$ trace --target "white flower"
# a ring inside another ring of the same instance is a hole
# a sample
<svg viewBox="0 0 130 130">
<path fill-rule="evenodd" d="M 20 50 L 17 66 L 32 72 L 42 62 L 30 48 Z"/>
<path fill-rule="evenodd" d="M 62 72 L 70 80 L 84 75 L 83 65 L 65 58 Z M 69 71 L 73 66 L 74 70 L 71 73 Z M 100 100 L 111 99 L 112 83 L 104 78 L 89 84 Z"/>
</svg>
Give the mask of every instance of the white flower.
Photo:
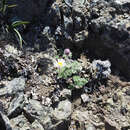
<svg viewBox="0 0 130 130">
<path fill-rule="evenodd" d="M 64 59 L 57 59 L 59 60 L 55 62 L 54 65 L 56 68 L 61 68 L 65 66 L 66 64 Z"/>
</svg>

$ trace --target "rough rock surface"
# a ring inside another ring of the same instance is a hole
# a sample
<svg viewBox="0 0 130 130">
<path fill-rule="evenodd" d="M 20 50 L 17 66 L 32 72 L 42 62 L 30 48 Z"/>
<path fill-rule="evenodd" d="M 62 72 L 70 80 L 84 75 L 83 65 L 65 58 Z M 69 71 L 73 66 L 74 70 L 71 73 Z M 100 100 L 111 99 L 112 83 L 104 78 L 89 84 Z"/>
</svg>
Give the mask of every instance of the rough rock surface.
<svg viewBox="0 0 130 130">
<path fill-rule="evenodd" d="M 14 98 L 10 104 L 10 106 L 8 110 L 8 117 L 11 118 L 13 117 L 11 116 L 16 116 L 21 113 L 24 105 L 24 94 L 22 93 L 18 93 L 20 94 L 17 94 L 15 98 Z"/>
<path fill-rule="evenodd" d="M 130 57 L 129 53 L 130 43 L 130 32 L 129 27 L 130 27 L 129 23 L 130 19 L 130 1 L 126 0 L 126 1 L 119 0 L 116 0 L 112 1 L 108 1 L 110 2 L 105 1 L 101 1 L 93 2 L 91 5 L 90 14 L 92 18 L 90 22 L 90 27 L 91 31 L 90 36 L 90 47 L 97 51 L 94 52 L 99 56 L 103 55 L 103 58 L 107 57 L 111 60 L 113 65 L 114 65 L 124 74 L 128 77 L 130 77 L 130 67 L 129 69 L 130 63 Z M 94 33 L 94 37 L 92 39 L 91 34 L 93 35 Z"/>
<path fill-rule="evenodd" d="M 72 111 L 71 102 L 70 102 L 67 100 L 63 101 L 62 101 L 58 104 L 58 108 L 56 108 L 53 112 L 54 118 L 56 118 L 56 120 L 65 120 L 70 116 Z"/>
<path fill-rule="evenodd" d="M 6 86 L 1 89 L 0 90 L 0 96 L 7 95 L 11 95 L 15 94 L 19 92 L 23 92 L 25 88 L 25 79 L 20 77 L 21 78 L 16 78 L 6 84 Z"/>
<path fill-rule="evenodd" d="M 10 122 L 7 116 L 0 112 L 0 123 L 1 129 L 6 130 L 13 130 Z"/>
<path fill-rule="evenodd" d="M 0 120 L 0 125 L 2 122 L 4 130 L 8 125 L 14 130 L 59 130 L 63 129 L 67 130 L 79 130 L 86 130 L 84 129 L 91 130 L 101 130 L 108 126 L 109 130 L 114 128 L 118 130 L 122 129 L 129 128 L 130 116 L 130 106 L 129 108 L 130 100 L 129 92 L 130 82 L 123 82 L 116 78 L 111 76 L 106 84 L 101 85 L 95 81 L 90 83 L 86 85 L 85 90 L 84 88 L 73 90 L 69 89 L 67 84 L 64 84 L 64 81 L 57 79 L 56 75 L 57 73 L 52 62 L 55 62 L 54 56 L 49 55 L 42 52 L 40 53 L 33 53 L 29 52 L 31 53 L 25 55 L 25 59 L 20 60 L 21 58 L 17 57 L 15 64 L 17 65 L 19 62 L 19 72 L 21 72 L 19 77 L 11 79 L 11 81 L 7 81 L 8 79 L 5 80 L 6 76 L 0 83 L 0 89 L 1 93 L 6 87 L 11 91 L 4 91 L 9 93 L 1 94 L 0 101 L 0 109 L 1 113 Z M 78 59 L 85 64 L 81 64 L 83 69 L 81 73 L 84 74 L 88 79 L 89 75 L 85 72 L 89 71 L 85 69 L 93 64 L 89 62 L 82 58 Z M 88 88 L 92 90 L 88 93 Z M 51 62 L 46 62 L 50 60 Z"/>
<path fill-rule="evenodd" d="M 99 57 L 103 58 L 109 58 L 114 66 L 115 66 L 125 75 L 130 78 L 130 53 L 129 55 L 130 47 L 130 7 L 130 0 L 95 0 L 91 1 L 87 0 L 72 0 L 74 1 L 68 0 L 62 1 L 58 0 L 54 2 L 52 1 L 48 3 L 47 0 L 42 1 L 38 0 L 37 2 L 33 1 L 27 1 L 20 3 L 20 0 L 17 4 L 21 6 L 15 10 L 15 16 L 12 16 L 12 18 L 21 17 L 28 20 L 32 19 L 35 15 L 37 20 L 42 20 L 41 25 L 36 25 L 35 30 L 33 26 L 29 29 L 29 33 L 23 35 L 25 39 L 30 44 L 35 43 L 35 48 L 40 49 L 46 48 L 53 45 L 49 43 L 57 43 L 58 46 L 66 47 L 69 46 L 73 47 L 77 47 L 82 50 L 88 49 L 93 53 Z M 48 29 L 49 35 L 47 35 L 43 32 Z M 23 9 L 25 12 L 23 17 L 23 12 L 16 11 Z M 26 18 L 26 14 L 29 18 Z M 29 2 L 31 4 L 26 4 Z M 26 9 L 22 8 L 25 7 Z"/>
<path fill-rule="evenodd" d="M 95 0 L 91 1 L 87 0 L 72 0 L 74 1 L 68 0 L 63 1 L 57 0 L 56 2 L 52 1 L 51 2 L 46 0 L 42 1 L 43 0 L 38 0 L 37 2 L 33 1 L 14 1 L 19 5 L 14 10 L 13 16 L 10 17 L 13 19 L 23 19 L 31 21 L 34 19 L 41 20 L 41 25 L 36 27 L 35 29 L 31 29 L 27 35 L 26 33 L 25 39 L 28 40 L 29 44 L 35 43 L 35 47 L 39 50 L 39 48 L 46 48 L 51 45 L 46 43 L 52 43 L 52 39 L 59 45 L 64 47 L 66 46 L 70 46 L 74 47 L 90 49 L 90 51 L 99 57 L 106 58 L 106 57 L 110 59 L 113 65 L 117 67 L 123 74 L 130 78 L 130 53 L 129 55 L 130 47 L 130 7 L 130 0 L 109 0 L 111 1 L 103 0 Z M 51 32 L 51 35 L 46 35 L 43 33 L 39 35 L 38 33 L 43 31 L 45 27 L 49 27 L 49 32 Z M 24 10 L 24 12 L 20 10 Z"/>
<path fill-rule="evenodd" d="M 24 20 L 31 21 L 37 17 L 42 18 L 43 15 L 44 17 L 44 12 L 47 6 L 48 1 L 46 0 L 42 1 L 44 0 L 39 0 L 37 1 L 33 0 L 23 1 L 25 0 L 21 1 L 14 0 L 13 3 L 13 4 L 16 4 L 17 5 L 16 8 L 13 9 L 12 16 L 13 19 L 11 19 L 12 22 L 19 19 L 20 20 Z M 9 5 L 12 4 L 12 1 L 10 0 L 8 0 L 8 3 Z M 23 12 L 24 10 L 24 14 Z M 17 15 L 14 15 L 15 14 Z"/>
<path fill-rule="evenodd" d="M 53 65 L 53 61 L 57 54 L 57 50 L 55 49 L 55 45 L 64 48 L 68 47 L 75 50 L 79 58 L 80 54 L 77 52 L 84 51 L 86 56 L 87 50 L 91 53 L 96 55 L 96 58 L 109 59 L 114 67 L 118 68 L 129 80 L 130 78 L 130 0 L 79 0 L 63 0 L 65 1 L 58 0 L 54 1 L 40 0 L 37 1 L 33 0 L 28 0 L 19 1 L 15 0 L 19 7 L 13 9 L 13 13 L 10 17 L 9 22 L 15 20 L 28 20 L 35 23 L 29 24 L 26 31 L 21 31 L 23 38 L 29 44 L 23 46 L 27 49 L 19 53 L 16 48 L 6 45 L 5 50 L 1 47 L 3 44 L 0 45 L 0 118 L 0 129 L 5 130 L 64 130 L 113 130 L 111 129 L 120 130 L 128 130 L 130 127 L 130 83 L 121 80 L 109 74 L 108 78 L 108 82 L 103 81 L 103 85 L 95 80 L 89 83 L 80 90 L 76 91 L 69 90 L 64 82 L 56 78 L 57 74 Z M 87 67 L 91 66 L 90 60 L 85 60 L 82 73 L 82 77 L 85 73 L 87 79 L 89 76 Z M 106 69 L 110 67 L 99 67 Z M 72 82 L 71 78 L 68 82 Z"/>
</svg>

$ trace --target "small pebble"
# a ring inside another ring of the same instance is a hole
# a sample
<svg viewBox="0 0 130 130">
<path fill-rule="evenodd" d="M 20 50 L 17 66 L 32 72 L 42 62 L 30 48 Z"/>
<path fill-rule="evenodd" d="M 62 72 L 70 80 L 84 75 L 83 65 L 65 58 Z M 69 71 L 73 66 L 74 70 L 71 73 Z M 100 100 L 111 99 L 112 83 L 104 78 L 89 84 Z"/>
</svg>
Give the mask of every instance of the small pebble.
<svg viewBox="0 0 130 130">
<path fill-rule="evenodd" d="M 125 93 L 126 93 L 126 95 L 130 96 L 130 89 L 127 89 Z"/>
<path fill-rule="evenodd" d="M 127 113 L 127 109 L 125 107 L 121 107 L 121 114 L 124 115 Z"/>
<path fill-rule="evenodd" d="M 113 101 L 116 102 L 118 101 L 118 95 L 115 93 L 113 96 Z"/>
<path fill-rule="evenodd" d="M 92 93 L 93 90 L 92 87 L 89 87 L 85 86 L 84 89 L 85 92 L 89 94 Z"/>
<path fill-rule="evenodd" d="M 105 86 L 103 85 L 102 84 L 99 88 L 100 92 L 103 94 L 105 94 L 106 90 Z"/>
<path fill-rule="evenodd" d="M 89 96 L 85 94 L 82 94 L 81 97 L 82 101 L 85 103 L 89 102 L 90 100 Z"/>
<path fill-rule="evenodd" d="M 86 130 L 96 130 L 96 128 L 91 124 L 89 124 L 86 128 Z"/>
</svg>

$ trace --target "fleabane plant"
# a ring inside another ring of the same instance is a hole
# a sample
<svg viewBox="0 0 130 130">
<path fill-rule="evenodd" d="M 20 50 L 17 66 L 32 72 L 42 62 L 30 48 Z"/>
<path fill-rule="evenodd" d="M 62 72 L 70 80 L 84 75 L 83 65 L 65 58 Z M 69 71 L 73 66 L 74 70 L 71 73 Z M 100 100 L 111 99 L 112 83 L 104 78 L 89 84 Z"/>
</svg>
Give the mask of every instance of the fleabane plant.
<svg viewBox="0 0 130 130">
<path fill-rule="evenodd" d="M 79 89 L 83 87 L 88 81 L 88 79 L 84 78 L 79 77 L 81 76 L 75 75 L 71 78 L 73 79 L 73 83 L 70 83 L 69 88 L 75 88 Z"/>
<path fill-rule="evenodd" d="M 60 70 L 58 74 L 58 78 L 66 79 L 69 78 L 74 74 L 78 74 L 78 71 L 79 73 L 82 69 L 82 67 L 80 63 L 76 61 L 71 61 L 67 63 L 66 64 L 64 67 L 60 68 Z"/>
<path fill-rule="evenodd" d="M 75 89 L 80 88 L 82 88 L 88 81 L 87 79 L 80 76 L 80 74 L 82 70 L 82 64 L 79 62 L 75 60 L 72 60 L 71 58 L 72 54 L 70 50 L 69 49 L 65 49 L 64 52 L 64 56 L 63 54 L 64 59 L 57 59 L 55 63 L 56 64 L 54 64 L 57 69 L 58 77 L 58 79 L 64 79 L 67 83 L 70 79 L 72 81 L 68 83 L 68 87 L 72 89 L 77 88 Z"/>
</svg>

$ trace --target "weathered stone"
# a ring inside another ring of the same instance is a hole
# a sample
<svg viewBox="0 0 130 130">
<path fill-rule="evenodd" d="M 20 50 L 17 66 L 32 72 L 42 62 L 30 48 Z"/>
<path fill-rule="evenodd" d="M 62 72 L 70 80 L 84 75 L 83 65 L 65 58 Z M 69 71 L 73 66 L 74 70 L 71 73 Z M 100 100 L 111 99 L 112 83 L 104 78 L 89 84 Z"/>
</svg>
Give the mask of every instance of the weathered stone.
<svg viewBox="0 0 130 130">
<path fill-rule="evenodd" d="M 122 5 L 130 3 L 130 1 L 128 0 L 114 0 L 113 2 L 119 5 Z"/>
<path fill-rule="evenodd" d="M 82 29 L 83 23 L 82 18 L 77 16 L 74 18 L 74 28 L 76 31 L 80 31 Z"/>
<path fill-rule="evenodd" d="M 52 102 L 50 98 L 49 97 L 46 97 L 42 98 L 42 104 L 46 106 L 51 106 Z"/>
<path fill-rule="evenodd" d="M 81 31 L 77 33 L 75 33 L 75 35 L 73 39 L 73 41 L 75 45 L 75 46 L 80 48 L 83 47 L 84 42 L 88 37 L 88 31 L 84 30 L 82 31 Z"/>
<path fill-rule="evenodd" d="M 114 106 L 114 102 L 113 102 L 112 98 L 110 98 L 107 100 L 107 104 L 111 106 Z"/>
<path fill-rule="evenodd" d="M 44 16 L 44 12 L 46 8 L 47 4 L 48 1 L 46 0 L 42 0 L 34 1 L 36 0 L 21 1 L 14 0 L 12 1 L 13 0 L 8 0 L 9 5 L 12 4 L 16 4 L 17 6 L 13 9 L 12 18 L 17 17 L 22 20 L 30 21 L 34 20 L 35 17 L 39 18 L 38 17 L 42 19 Z M 24 10 L 24 14 L 23 12 Z"/>
<path fill-rule="evenodd" d="M 82 93 L 81 98 L 84 103 L 88 103 L 90 100 L 89 96 L 85 94 L 83 94 Z"/>
<path fill-rule="evenodd" d="M 102 1 L 97 0 L 99 1 L 94 1 L 89 5 L 91 6 L 90 11 L 90 18 L 89 27 L 91 28 L 92 32 L 89 36 L 90 36 L 86 43 L 88 43 L 86 45 L 87 49 L 89 46 L 90 51 L 91 51 L 96 55 L 104 58 L 104 57 L 108 59 L 109 58 L 112 64 L 120 70 L 126 77 L 130 77 L 130 56 L 128 52 L 130 47 L 130 32 L 127 26 L 130 20 L 129 11 L 129 9 L 130 1 L 126 0 L 125 4 L 121 5 L 116 3 L 123 3 L 123 1 L 122 0 L 118 0 L 118 2 L 116 2 L 116 0 L 112 1 L 108 1 L 100 0 Z M 96 15 L 93 15 L 93 12 L 96 12 Z"/>
<path fill-rule="evenodd" d="M 113 96 L 113 101 L 116 102 L 118 101 L 118 96 L 116 92 Z"/>
<path fill-rule="evenodd" d="M 0 101 L 0 111 L 3 112 L 4 111 L 4 107 L 3 102 Z"/>
<path fill-rule="evenodd" d="M 73 21 L 71 17 L 69 17 L 63 16 L 64 20 L 64 28 L 67 33 L 71 33 L 72 31 L 73 25 Z"/>
<path fill-rule="evenodd" d="M 95 60 L 92 62 L 92 66 L 95 71 L 96 69 L 97 78 L 108 78 L 109 74 L 110 76 L 111 71 L 110 66 L 111 68 L 111 64 L 110 61 L 106 60 L 107 61 Z"/>
<path fill-rule="evenodd" d="M 95 130 L 97 129 L 93 126 L 95 125 L 90 124 L 86 126 L 86 130 Z"/>
<path fill-rule="evenodd" d="M 62 98 L 70 98 L 71 96 L 71 90 L 67 89 L 63 89 L 60 94 Z"/>
<path fill-rule="evenodd" d="M 12 125 L 11 125 L 9 120 L 7 116 L 6 118 L 6 114 L 5 116 L 4 114 L 0 112 L 0 129 L 3 130 L 13 130 Z"/>
<path fill-rule="evenodd" d="M 86 7 L 85 6 L 85 5 L 87 1 L 88 0 L 73 0 L 72 6 L 75 12 L 82 14 L 85 13 L 81 10 Z"/>
<path fill-rule="evenodd" d="M 62 4 L 61 9 L 62 14 L 66 16 L 66 17 L 70 17 L 72 12 L 72 8 L 66 5 L 67 4 Z"/>
<path fill-rule="evenodd" d="M 5 87 L 1 88 L 0 91 L 0 96 L 7 95 L 11 95 L 15 94 L 19 92 L 23 92 L 25 88 L 25 79 L 21 77 L 20 78 L 16 78 L 11 81 L 8 82 Z"/>
<path fill-rule="evenodd" d="M 8 45 L 5 46 L 6 51 L 10 54 L 5 53 L 7 54 L 5 54 L 6 56 L 9 55 L 10 56 L 11 55 L 15 56 L 13 55 L 18 56 L 21 52 L 16 49 L 18 48 L 15 48 L 15 47 L 8 44 Z"/>
<path fill-rule="evenodd" d="M 51 7 L 47 15 L 46 19 L 47 21 L 46 20 L 47 24 L 48 25 L 52 26 L 56 26 L 59 25 L 61 22 L 61 15 L 59 6 L 55 1 L 51 6 Z"/>
<path fill-rule="evenodd" d="M 36 100 L 30 100 L 28 101 L 30 102 L 25 105 L 24 110 L 27 116 L 28 115 L 29 115 L 28 117 L 29 119 L 29 116 L 32 118 L 30 118 L 31 120 L 29 121 L 33 120 L 31 121 L 35 120 L 36 117 L 40 117 L 42 115 L 43 109 L 41 104 L 39 104 L 41 103 Z"/>
<path fill-rule="evenodd" d="M 65 0 L 65 3 L 70 7 L 72 7 L 72 0 Z"/>
<path fill-rule="evenodd" d="M 43 125 L 45 129 L 48 129 L 52 127 L 52 124 L 50 116 L 51 114 L 52 109 L 51 108 L 42 106 L 37 100 L 29 100 L 29 102 L 25 105 L 24 110 L 25 115 L 27 119 L 31 122 L 34 122 L 37 118 L 38 122 L 39 122 Z"/>
<path fill-rule="evenodd" d="M 44 130 L 43 126 L 42 126 L 37 120 L 33 122 L 32 125 L 32 129 L 35 130 Z"/>
<path fill-rule="evenodd" d="M 26 118 L 22 115 L 20 115 L 10 120 L 10 122 L 12 126 L 13 130 L 16 130 L 14 129 L 19 130 L 19 129 L 22 130 L 27 130 L 27 126 L 29 129 L 30 127 L 29 128 L 30 124 Z"/>
<path fill-rule="evenodd" d="M 16 78 L 11 81 L 7 84 L 7 90 L 8 94 L 16 94 L 18 92 L 23 92 L 25 88 L 25 79 L 21 77 L 20 78 Z"/>
<path fill-rule="evenodd" d="M 22 93 L 18 93 L 20 94 L 17 94 L 15 98 L 14 98 L 10 104 L 10 106 L 8 110 L 8 117 L 11 118 L 16 116 L 22 112 L 22 109 L 24 105 L 24 94 Z"/>
<path fill-rule="evenodd" d="M 77 110 L 75 111 L 74 111 L 71 117 L 73 120 L 77 120 L 82 122 L 88 120 L 89 120 L 89 116 L 88 111 L 80 112 L 82 111 Z"/>
<path fill-rule="evenodd" d="M 17 77 L 17 69 L 15 61 L 15 59 L 7 52 L 4 53 L 3 51 L 1 54 L 0 52 L 0 80 L 2 80 L 8 77 L 8 79 L 14 78 Z"/>
<path fill-rule="evenodd" d="M 130 96 L 130 89 L 127 89 L 125 93 Z"/>
<path fill-rule="evenodd" d="M 49 26 L 47 26 L 43 29 L 42 34 L 47 36 L 51 35 L 51 30 Z"/>
<path fill-rule="evenodd" d="M 72 110 L 71 106 L 71 102 L 70 102 L 67 100 L 63 101 L 61 101 L 58 105 L 57 109 L 56 107 L 55 109 L 52 113 L 55 119 L 58 120 L 66 120 L 71 114 Z"/>
</svg>

